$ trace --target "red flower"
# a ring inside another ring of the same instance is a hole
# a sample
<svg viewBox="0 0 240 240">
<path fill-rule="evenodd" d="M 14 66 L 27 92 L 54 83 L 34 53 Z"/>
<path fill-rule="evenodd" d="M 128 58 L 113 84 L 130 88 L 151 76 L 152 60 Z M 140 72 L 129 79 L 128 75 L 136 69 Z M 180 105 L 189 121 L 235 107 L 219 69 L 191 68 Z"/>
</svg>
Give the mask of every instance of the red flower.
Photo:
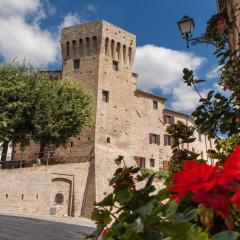
<svg viewBox="0 0 240 240">
<path fill-rule="evenodd" d="M 176 172 L 173 177 L 173 184 L 170 188 L 170 189 L 173 193 L 173 199 L 180 201 L 185 198 L 186 194 L 189 192 L 195 194 L 202 191 L 207 192 L 211 191 L 215 186 L 216 184 L 216 176 L 218 173 L 218 166 L 214 167 L 210 166 L 205 163 L 199 163 L 193 160 L 189 161 L 185 161 L 184 166 L 184 170 Z"/>
<path fill-rule="evenodd" d="M 238 207 L 238 208 L 240 212 L 240 191 L 239 189 L 231 199 L 230 197 L 230 201 Z"/>
<path fill-rule="evenodd" d="M 188 192 L 192 193 L 192 201 L 196 203 L 203 203 L 207 208 L 211 208 L 220 214 L 223 218 L 227 218 L 229 215 L 229 208 L 227 200 L 228 198 L 228 192 L 218 184 L 222 174 L 218 165 L 214 167 L 209 165 L 205 163 L 199 163 L 193 160 L 191 161 L 185 161 L 184 166 L 184 170 L 176 172 L 173 177 L 173 183 L 170 189 L 173 193 L 172 198 L 178 201 L 180 201 L 185 198 Z"/>
<path fill-rule="evenodd" d="M 236 146 L 233 152 L 226 160 L 224 164 L 223 176 L 223 180 L 225 184 L 231 184 L 231 186 L 234 181 L 240 181 L 240 145 Z"/>
</svg>

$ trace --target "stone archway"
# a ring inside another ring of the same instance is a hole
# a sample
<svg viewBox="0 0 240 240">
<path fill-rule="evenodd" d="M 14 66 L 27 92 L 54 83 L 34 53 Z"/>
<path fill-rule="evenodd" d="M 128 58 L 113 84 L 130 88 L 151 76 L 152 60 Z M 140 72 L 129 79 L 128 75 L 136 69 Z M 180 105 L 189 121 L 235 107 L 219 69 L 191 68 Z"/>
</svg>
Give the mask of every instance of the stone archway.
<svg viewBox="0 0 240 240">
<path fill-rule="evenodd" d="M 63 216 L 72 216 L 72 210 L 73 190 L 73 181 L 69 179 L 62 177 L 57 177 L 52 179 L 51 190 L 51 196 L 50 211 L 50 215 Z"/>
</svg>

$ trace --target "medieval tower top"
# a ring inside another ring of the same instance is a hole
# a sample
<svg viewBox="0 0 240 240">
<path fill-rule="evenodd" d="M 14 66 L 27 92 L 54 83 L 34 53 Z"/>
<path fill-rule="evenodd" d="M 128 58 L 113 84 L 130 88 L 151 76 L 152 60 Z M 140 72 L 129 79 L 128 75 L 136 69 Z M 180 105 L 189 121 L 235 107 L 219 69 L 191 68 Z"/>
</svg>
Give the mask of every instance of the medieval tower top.
<svg viewBox="0 0 240 240">
<path fill-rule="evenodd" d="M 91 23 L 88 23 L 76 26 L 64 28 L 63 27 L 61 39 L 62 56 L 63 62 L 69 59 L 75 60 L 80 59 L 91 56 L 95 56 L 104 55 L 109 57 L 120 65 L 125 65 L 132 66 L 134 59 L 135 52 L 136 46 L 136 39 L 134 35 L 114 25 L 102 20 Z M 78 64 L 75 62 L 75 66 Z"/>
</svg>

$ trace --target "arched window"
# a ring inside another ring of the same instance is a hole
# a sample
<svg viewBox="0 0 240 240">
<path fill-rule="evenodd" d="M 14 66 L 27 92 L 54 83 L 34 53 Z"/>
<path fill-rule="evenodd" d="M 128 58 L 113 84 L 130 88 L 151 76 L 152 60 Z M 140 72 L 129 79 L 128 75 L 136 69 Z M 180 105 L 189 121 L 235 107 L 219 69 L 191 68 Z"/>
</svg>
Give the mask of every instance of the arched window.
<svg viewBox="0 0 240 240">
<path fill-rule="evenodd" d="M 118 41 L 116 51 L 118 60 L 120 60 L 120 55 L 121 45 Z"/>
<path fill-rule="evenodd" d="M 83 56 L 83 40 L 81 39 L 79 39 L 79 55 L 82 56 Z"/>
<path fill-rule="evenodd" d="M 90 40 L 88 36 L 86 39 L 86 55 L 89 56 L 90 54 Z"/>
<path fill-rule="evenodd" d="M 105 41 L 105 55 L 107 55 L 108 57 L 109 51 L 108 52 L 109 45 L 109 38 L 106 38 Z"/>
<path fill-rule="evenodd" d="M 97 54 L 97 37 L 95 36 L 93 36 L 93 54 Z"/>
<path fill-rule="evenodd" d="M 111 40 L 111 54 L 112 58 L 114 58 L 114 54 L 115 42 L 114 40 Z"/>
<path fill-rule="evenodd" d="M 129 49 L 128 54 L 129 62 L 131 65 L 132 55 L 132 48 L 130 46 Z"/>
<path fill-rule="evenodd" d="M 76 55 L 76 42 L 74 39 L 72 42 L 72 53 L 75 58 Z"/>
<path fill-rule="evenodd" d="M 69 47 L 70 48 L 69 46 L 69 42 L 66 42 L 66 55 L 68 58 L 70 54 L 69 49 L 70 51 Z"/>
<path fill-rule="evenodd" d="M 123 45 L 123 60 L 125 64 L 126 62 L 126 45 Z"/>
<path fill-rule="evenodd" d="M 62 193 L 57 193 L 55 196 L 55 203 L 58 204 L 63 204 L 64 200 L 64 197 Z"/>
</svg>

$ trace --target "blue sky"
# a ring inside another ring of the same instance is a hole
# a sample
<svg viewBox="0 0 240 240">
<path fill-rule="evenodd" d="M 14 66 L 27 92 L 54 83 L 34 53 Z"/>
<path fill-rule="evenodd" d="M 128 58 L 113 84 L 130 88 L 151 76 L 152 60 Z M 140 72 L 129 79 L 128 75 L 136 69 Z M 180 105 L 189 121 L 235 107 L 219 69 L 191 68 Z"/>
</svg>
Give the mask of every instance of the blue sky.
<svg viewBox="0 0 240 240">
<path fill-rule="evenodd" d="M 192 68 L 200 78 L 208 79 L 207 84 L 200 89 L 204 95 L 210 88 L 215 88 L 216 72 L 217 60 L 212 56 L 213 50 L 211 47 L 204 45 L 195 46 L 187 49 L 186 44 L 182 39 L 177 27 L 176 23 L 183 15 L 188 15 L 194 18 L 196 26 L 194 32 L 194 36 L 198 36 L 204 32 L 207 19 L 212 15 L 216 13 L 216 4 L 215 0 L 204 0 L 200 1 L 192 0 L 116 0 L 20 0 L 0 0 L 0 61 L 3 62 L 14 57 L 25 57 L 31 61 L 34 65 L 38 66 L 42 65 L 46 68 L 60 68 L 61 65 L 59 43 L 60 30 L 62 26 L 67 26 L 92 21 L 99 19 L 104 19 L 133 33 L 137 36 L 137 51 L 134 69 L 139 75 L 139 82 L 138 87 L 143 90 L 155 93 L 168 98 L 167 105 L 173 109 L 190 113 L 197 105 L 197 95 L 182 83 L 182 68 L 186 66 Z"/>
</svg>

